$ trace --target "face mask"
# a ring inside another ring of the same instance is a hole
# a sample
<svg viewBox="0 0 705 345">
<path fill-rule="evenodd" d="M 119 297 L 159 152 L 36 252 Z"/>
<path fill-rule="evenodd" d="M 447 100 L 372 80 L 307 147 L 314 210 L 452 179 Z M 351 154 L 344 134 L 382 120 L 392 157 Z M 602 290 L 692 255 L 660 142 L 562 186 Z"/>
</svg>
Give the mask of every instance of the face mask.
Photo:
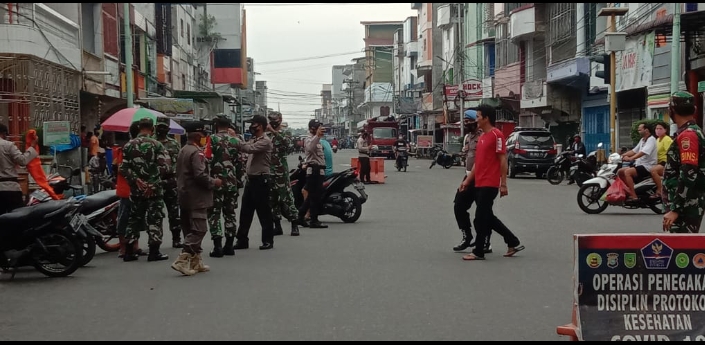
<svg viewBox="0 0 705 345">
<path fill-rule="evenodd" d="M 255 126 L 250 126 L 252 127 L 248 127 L 250 128 L 248 129 L 251 134 L 256 135 L 257 133 L 257 127 Z"/>
<path fill-rule="evenodd" d="M 655 129 L 655 132 L 658 137 L 660 137 L 664 135 L 665 133 L 665 129 L 660 128 L 656 128 L 658 129 Z"/>
<path fill-rule="evenodd" d="M 477 128 L 477 123 L 470 123 L 465 125 L 466 132 L 471 133 L 475 132 Z"/>
</svg>

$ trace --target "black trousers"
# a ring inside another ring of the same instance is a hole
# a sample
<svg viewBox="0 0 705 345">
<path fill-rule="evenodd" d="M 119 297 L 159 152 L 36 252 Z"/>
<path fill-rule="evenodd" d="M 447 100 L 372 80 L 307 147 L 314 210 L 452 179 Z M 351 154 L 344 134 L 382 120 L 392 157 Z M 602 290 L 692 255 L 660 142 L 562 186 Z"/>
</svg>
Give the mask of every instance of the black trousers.
<svg viewBox="0 0 705 345">
<path fill-rule="evenodd" d="M 299 219 L 303 219 L 305 217 L 306 213 L 310 211 L 310 216 L 311 222 L 317 222 L 321 211 L 320 207 L 322 206 L 321 194 L 323 190 L 323 185 L 325 177 L 324 167 L 312 166 L 311 168 L 311 174 L 306 174 L 306 183 L 304 187 L 308 193 L 307 197 L 299 210 Z"/>
<path fill-rule="evenodd" d="M 357 159 L 360 163 L 360 180 L 363 182 L 371 182 L 371 168 L 370 159 L 371 158 L 362 156 Z"/>
<path fill-rule="evenodd" d="M 476 198 L 476 193 L 474 184 L 474 180 L 464 191 L 457 190 L 454 201 L 454 215 L 459 229 L 465 232 L 469 242 L 471 242 L 473 237 L 471 231 L 471 224 L 469 211 Z M 490 245 L 491 232 L 486 238 L 485 247 Z"/>
<path fill-rule="evenodd" d="M 520 243 L 518 238 L 497 218 L 493 212 L 493 204 L 495 199 L 499 193 L 499 188 L 487 187 L 475 187 L 475 192 L 476 212 L 474 221 L 477 233 L 477 238 L 476 243 L 487 243 L 488 238 L 493 230 L 502 236 L 508 247 L 517 247 Z M 484 248 L 477 246 L 473 250 L 473 254 L 478 257 L 484 257 Z"/>
<path fill-rule="evenodd" d="M 0 215 L 3 214 L 8 213 L 18 208 L 25 206 L 24 200 L 23 199 L 23 195 L 21 191 L 0 191 Z"/>
<path fill-rule="evenodd" d="M 269 189 L 270 177 L 266 175 L 250 175 L 243 193 L 241 210 L 240 215 L 240 225 L 236 235 L 237 240 L 245 243 L 249 242 L 249 232 L 251 227 L 255 212 L 262 227 L 262 243 L 274 243 L 274 237 L 272 211 L 269 206 Z"/>
</svg>

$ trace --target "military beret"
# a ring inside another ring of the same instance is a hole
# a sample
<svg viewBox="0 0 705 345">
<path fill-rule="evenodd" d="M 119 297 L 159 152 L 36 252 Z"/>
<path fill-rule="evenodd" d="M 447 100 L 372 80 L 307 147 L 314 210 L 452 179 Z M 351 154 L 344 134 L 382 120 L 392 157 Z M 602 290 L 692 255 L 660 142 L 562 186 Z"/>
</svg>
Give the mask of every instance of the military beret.
<svg viewBox="0 0 705 345">
<path fill-rule="evenodd" d="M 169 127 L 170 125 L 170 119 L 167 117 L 158 117 L 156 120 L 156 125 L 159 126 L 164 126 Z"/>
</svg>

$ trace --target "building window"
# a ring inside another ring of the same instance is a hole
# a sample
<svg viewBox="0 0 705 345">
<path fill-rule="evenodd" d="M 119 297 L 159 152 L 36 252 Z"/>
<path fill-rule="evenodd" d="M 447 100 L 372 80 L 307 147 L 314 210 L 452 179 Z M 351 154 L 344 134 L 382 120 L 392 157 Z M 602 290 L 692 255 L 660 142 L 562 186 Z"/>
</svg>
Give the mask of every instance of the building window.
<svg viewBox="0 0 705 345">
<path fill-rule="evenodd" d="M 506 17 L 509 17 L 512 11 L 519 8 L 524 6 L 525 5 L 530 4 L 528 3 L 504 3 L 504 12 Z"/>
<path fill-rule="evenodd" d="M 576 3 L 556 3 L 554 4 L 548 4 L 549 8 L 549 29 L 550 33 L 549 40 L 549 45 L 553 46 L 569 40 L 575 36 L 576 30 L 575 9 Z"/>
<path fill-rule="evenodd" d="M 598 33 L 596 22 L 597 24 L 597 3 L 584 3 L 585 9 L 585 18 L 578 19 L 585 22 L 586 47 L 587 51 L 591 51 L 592 46 L 596 39 L 597 31 Z"/>
<path fill-rule="evenodd" d="M 183 39 L 184 35 L 184 23 L 183 19 L 180 19 L 180 35 Z"/>
<path fill-rule="evenodd" d="M 187 44 L 191 44 L 191 25 L 187 23 Z"/>
<path fill-rule="evenodd" d="M 508 39 L 506 30 L 507 28 L 507 24 L 500 24 L 496 26 L 496 31 L 497 42 L 495 46 L 495 50 L 496 64 L 497 68 L 501 68 L 507 65 L 507 47 Z"/>
</svg>

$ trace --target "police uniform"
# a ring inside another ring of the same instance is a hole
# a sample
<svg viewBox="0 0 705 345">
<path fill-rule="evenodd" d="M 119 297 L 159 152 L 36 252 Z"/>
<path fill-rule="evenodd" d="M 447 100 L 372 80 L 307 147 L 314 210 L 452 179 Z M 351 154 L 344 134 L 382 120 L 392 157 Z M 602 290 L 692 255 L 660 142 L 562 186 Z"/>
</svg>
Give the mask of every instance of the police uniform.
<svg viewBox="0 0 705 345">
<path fill-rule="evenodd" d="M 308 192 L 308 196 L 299 210 L 299 223 L 312 228 L 327 228 L 327 225 L 321 224 L 318 218 L 322 207 L 321 195 L 325 178 L 325 161 L 322 144 L 320 142 L 322 138 L 314 133 L 308 136 L 304 141 L 306 173 L 306 183 L 304 187 Z M 316 130 L 323 124 L 314 119 L 309 122 L 309 131 Z M 304 217 L 310 210 L 310 224 L 306 224 Z"/>
</svg>

